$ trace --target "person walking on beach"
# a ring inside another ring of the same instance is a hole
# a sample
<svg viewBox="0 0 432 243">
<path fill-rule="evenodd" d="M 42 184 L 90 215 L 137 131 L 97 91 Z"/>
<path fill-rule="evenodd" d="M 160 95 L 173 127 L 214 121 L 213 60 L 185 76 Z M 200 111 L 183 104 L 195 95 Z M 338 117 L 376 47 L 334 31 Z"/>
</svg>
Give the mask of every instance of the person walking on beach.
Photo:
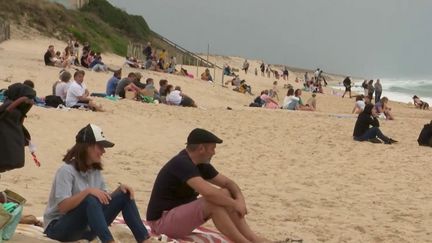
<svg viewBox="0 0 432 243">
<path fill-rule="evenodd" d="M 263 61 L 260 66 L 261 74 L 263 76 L 265 76 L 265 64 Z"/>
<path fill-rule="evenodd" d="M 234 181 L 217 171 L 210 162 L 215 153 L 216 145 L 224 142 L 219 138 L 207 130 L 196 128 L 188 135 L 186 148 L 165 164 L 160 171 L 155 181 L 147 210 L 147 219 L 154 233 L 167 235 L 168 237 L 181 238 L 190 234 L 193 230 L 202 225 L 211 218 L 218 230 L 233 242 L 263 242 L 268 241 L 256 235 L 250 228 L 244 216 L 248 213 L 244 197 L 239 187 Z"/>
<path fill-rule="evenodd" d="M 351 98 L 352 97 L 351 92 L 351 87 L 352 83 L 350 78 L 349 76 L 347 77 L 343 80 L 343 84 L 345 88 L 345 91 L 343 95 L 342 96 L 343 99 L 345 95 L 347 93 L 349 93 L 349 97 Z"/>
<path fill-rule="evenodd" d="M 377 103 L 381 100 L 382 90 L 382 86 L 380 82 L 380 78 L 379 80 L 378 78 L 374 86 L 375 90 L 375 103 Z"/>
<path fill-rule="evenodd" d="M 245 72 L 245 74 L 247 74 L 250 64 L 249 63 L 246 58 L 243 64 L 242 70 L 246 71 Z"/>
<path fill-rule="evenodd" d="M 369 141 L 373 143 L 380 143 L 384 142 L 386 144 L 392 144 L 398 142 L 384 135 L 381 131 L 379 127 L 380 125 L 378 120 L 377 115 L 374 110 L 374 105 L 370 104 L 366 104 L 364 110 L 359 115 L 355 124 L 353 135 L 353 139 L 357 141 Z"/>
<path fill-rule="evenodd" d="M 364 89 L 364 96 L 367 97 L 368 97 L 368 81 L 366 80 L 364 80 L 362 84 L 362 88 Z"/>
<path fill-rule="evenodd" d="M 124 184 L 120 184 L 114 192 L 109 193 L 101 172 L 103 167 L 102 156 L 105 152 L 105 148 L 110 148 L 115 145 L 107 140 L 102 131 L 97 125 L 89 124 L 78 132 L 75 145 L 68 151 L 63 159 L 64 163 L 56 172 L 44 216 L 45 234 L 51 239 L 62 241 L 77 241 L 83 239 L 91 241 L 98 237 L 102 243 L 115 241 L 108 227 L 121 211 L 126 223 L 132 232 L 137 242 L 148 242 L 149 235 L 142 221 L 134 199 L 134 192 L 132 188 Z"/>
<path fill-rule="evenodd" d="M 283 72 L 283 78 L 284 80 L 288 80 L 289 78 L 289 72 L 287 67 L 285 65 Z"/>
<path fill-rule="evenodd" d="M 373 83 L 373 80 L 370 80 L 368 83 L 367 87 L 368 91 L 368 97 L 371 102 L 372 102 L 373 98 L 374 91 L 375 91 Z"/>
</svg>

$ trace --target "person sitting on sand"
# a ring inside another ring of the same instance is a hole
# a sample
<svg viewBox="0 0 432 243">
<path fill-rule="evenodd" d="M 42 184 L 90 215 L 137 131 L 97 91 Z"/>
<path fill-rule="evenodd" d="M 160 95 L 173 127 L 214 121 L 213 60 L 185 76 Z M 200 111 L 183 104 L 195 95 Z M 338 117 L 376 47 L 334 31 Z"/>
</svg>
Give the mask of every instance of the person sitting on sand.
<svg viewBox="0 0 432 243">
<path fill-rule="evenodd" d="M 121 80 L 119 82 L 117 86 L 115 91 L 115 95 L 124 98 L 126 98 L 126 91 L 131 91 L 135 93 L 135 95 L 140 92 L 141 89 L 134 84 L 133 82 L 137 80 L 137 76 L 136 73 L 132 72 L 128 74 L 128 77 Z"/>
<path fill-rule="evenodd" d="M 269 96 L 272 98 L 277 98 L 275 99 L 279 100 L 279 95 L 278 97 L 279 90 L 277 86 L 278 85 L 278 81 L 274 81 L 273 84 L 272 90 L 271 88 L 269 91 Z"/>
<path fill-rule="evenodd" d="M 90 63 L 89 68 L 93 69 L 92 70 L 92 71 L 99 72 L 108 72 L 109 68 L 108 70 L 107 64 L 106 66 L 102 61 L 102 58 L 100 53 L 98 53 L 94 58 L 94 60 Z"/>
<path fill-rule="evenodd" d="M 148 242 L 150 237 L 142 221 L 135 202 L 134 190 L 126 184 L 120 184 L 116 190 L 109 192 L 101 172 L 103 167 L 102 158 L 106 148 L 110 148 L 115 145 L 108 141 L 99 127 L 93 124 L 89 124 L 78 132 L 75 145 L 67 152 L 63 159 L 64 164 L 58 169 L 55 175 L 44 216 L 44 232 L 48 238 L 64 242 L 78 241 L 82 239 L 92 241 L 97 237 L 102 242 L 114 242 L 114 239 L 108 227 L 115 219 L 120 212 L 135 238 L 137 242 Z"/>
<path fill-rule="evenodd" d="M 394 120 L 394 117 L 391 111 L 391 109 L 388 105 L 389 100 L 388 99 L 387 97 L 382 97 L 380 101 L 379 102 L 375 104 L 375 108 L 377 112 L 379 115 L 383 114 L 387 120 Z"/>
<path fill-rule="evenodd" d="M 283 104 L 282 108 L 284 109 L 293 110 L 298 110 L 299 108 L 299 98 L 294 96 L 294 90 L 295 89 L 292 88 L 288 89 L 286 97 L 285 96 Z"/>
<path fill-rule="evenodd" d="M 275 109 L 279 108 L 279 104 L 268 95 L 268 90 L 265 90 L 260 97 L 260 99 L 264 102 L 264 106 L 262 107 L 270 109 Z"/>
<path fill-rule="evenodd" d="M 84 79 L 85 73 L 83 70 L 79 70 L 74 73 L 74 80 L 71 84 L 67 92 L 66 98 L 65 102 L 67 107 L 74 108 L 88 108 L 94 111 L 104 111 L 101 106 L 96 104 L 89 96 L 90 95 L 85 84 L 84 83 Z"/>
<path fill-rule="evenodd" d="M 54 46 L 50 44 L 45 54 L 44 55 L 44 62 L 46 66 L 55 66 L 56 64 L 55 55 Z"/>
<path fill-rule="evenodd" d="M 384 135 L 379 128 L 379 123 L 376 112 L 374 109 L 374 105 L 370 104 L 366 104 L 364 110 L 359 115 L 355 124 L 353 135 L 354 140 L 359 141 L 369 141 L 373 143 L 380 143 L 384 142 L 386 144 L 390 144 L 398 142 Z"/>
<path fill-rule="evenodd" d="M 296 89 L 294 93 L 295 97 L 298 98 L 298 110 L 307 111 L 314 111 L 314 108 L 309 106 L 307 103 L 306 106 L 303 102 L 301 97 L 302 93 L 301 89 Z"/>
<path fill-rule="evenodd" d="M 154 86 L 154 81 L 152 78 L 148 78 L 146 81 L 146 83 L 145 88 L 140 91 L 140 94 L 147 97 L 151 97 L 153 100 L 157 100 L 160 101 L 160 97 L 159 93 L 155 87 Z"/>
<path fill-rule="evenodd" d="M 239 75 L 235 75 L 235 76 L 233 79 L 229 80 L 228 80 L 224 83 L 225 85 L 232 84 L 230 85 L 235 86 L 234 90 L 238 90 L 239 86 L 240 88 L 241 81 L 239 77 Z"/>
<path fill-rule="evenodd" d="M 253 107 L 263 107 L 265 105 L 265 101 L 262 100 L 261 97 L 264 93 L 265 95 L 266 90 L 262 91 L 261 90 L 261 94 L 255 98 L 253 102 L 249 104 L 251 105 L 248 106 Z"/>
<path fill-rule="evenodd" d="M 160 86 L 159 90 L 160 100 L 162 103 L 166 103 L 167 90 L 168 84 L 168 80 L 164 79 L 161 79 L 159 82 L 159 86 Z"/>
<path fill-rule="evenodd" d="M 427 110 L 429 109 L 429 105 L 428 103 L 421 100 L 418 96 L 414 95 L 413 98 L 413 100 L 415 107 L 420 109 Z"/>
<path fill-rule="evenodd" d="M 62 61 L 61 57 L 57 56 L 53 45 L 50 45 L 48 48 L 47 52 L 44 55 L 44 62 L 46 66 L 50 66 L 63 67 L 63 68 L 67 66 L 67 62 L 63 61 Z"/>
<path fill-rule="evenodd" d="M 247 84 L 245 80 L 241 80 L 243 81 L 240 81 L 240 87 L 239 85 L 238 89 L 234 89 L 234 91 L 235 91 L 245 94 L 246 92 L 251 95 L 253 95 L 251 86 Z"/>
<path fill-rule="evenodd" d="M 168 94 L 166 98 L 167 104 L 172 105 L 187 107 L 197 107 L 197 106 L 194 100 L 188 96 L 186 94 L 182 93 L 181 88 L 180 86 L 176 86 L 174 90 L 172 85 L 168 85 L 167 90 L 167 91 Z"/>
<path fill-rule="evenodd" d="M 207 67 L 204 72 L 201 75 L 201 80 L 206 81 L 212 82 L 213 80 L 212 75 L 211 77 L 210 71 Z"/>
<path fill-rule="evenodd" d="M 53 95 L 60 97 L 63 101 L 64 102 L 65 102 L 67 94 L 67 92 L 71 84 L 70 80 L 72 76 L 71 73 L 65 70 L 61 70 L 63 71 L 60 74 L 60 80 L 56 82 L 53 86 Z"/>
<path fill-rule="evenodd" d="M 212 219 L 217 229 L 232 242 L 268 242 L 258 236 L 251 230 L 246 221 L 247 208 L 244 197 L 238 185 L 232 180 L 216 170 L 210 162 L 215 153 L 216 144 L 224 142 L 208 130 L 196 128 L 188 135 L 186 148 L 165 164 L 160 171 L 155 181 L 147 209 L 147 219 L 154 233 L 166 235 L 175 238 L 183 238 L 191 233 L 195 229 L 205 223 L 208 219 Z"/>
<path fill-rule="evenodd" d="M 87 68 L 89 67 L 89 63 L 87 63 L 87 61 L 89 53 L 85 51 L 84 51 L 81 57 L 80 62 L 81 66 Z"/>
<path fill-rule="evenodd" d="M 317 105 L 316 94 L 317 93 L 313 93 L 311 97 L 308 99 L 306 105 L 307 103 L 307 106 L 314 110 L 316 110 Z"/>
<path fill-rule="evenodd" d="M 122 71 L 122 69 L 118 69 L 120 70 L 115 71 L 112 77 L 107 81 L 106 90 L 106 95 L 109 96 L 115 96 L 115 92 L 118 84 L 121 79 Z"/>
<path fill-rule="evenodd" d="M 364 96 L 362 95 L 358 95 L 357 97 L 356 95 L 356 100 L 355 105 L 352 111 L 353 114 L 360 114 L 364 109 L 366 104 L 364 100 Z"/>
</svg>

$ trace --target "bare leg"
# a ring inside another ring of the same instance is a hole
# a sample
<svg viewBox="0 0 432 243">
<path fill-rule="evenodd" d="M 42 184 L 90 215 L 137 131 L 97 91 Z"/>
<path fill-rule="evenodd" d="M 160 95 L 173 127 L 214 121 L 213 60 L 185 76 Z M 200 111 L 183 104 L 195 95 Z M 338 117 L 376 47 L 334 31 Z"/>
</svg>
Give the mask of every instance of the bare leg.
<svg viewBox="0 0 432 243">
<path fill-rule="evenodd" d="M 206 201 L 204 212 L 205 216 L 211 218 L 215 225 L 218 230 L 224 235 L 234 242 L 251 242 L 243 236 L 231 219 L 228 212 L 225 208 L 215 205 Z"/>
<path fill-rule="evenodd" d="M 237 213 L 232 210 L 228 211 L 230 218 L 242 235 L 252 242 L 264 242 L 268 240 L 264 240 L 266 239 L 261 238 L 254 233 L 247 223 L 245 217 L 240 217 Z M 224 189 L 221 189 L 226 195 L 231 197 L 231 195 L 228 190 Z"/>
</svg>

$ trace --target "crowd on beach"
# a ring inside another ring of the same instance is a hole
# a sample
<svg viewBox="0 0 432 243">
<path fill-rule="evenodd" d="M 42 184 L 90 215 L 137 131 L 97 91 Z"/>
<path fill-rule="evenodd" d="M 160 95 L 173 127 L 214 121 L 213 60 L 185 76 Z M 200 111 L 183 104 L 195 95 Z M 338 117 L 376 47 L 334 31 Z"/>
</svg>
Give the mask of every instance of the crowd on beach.
<svg viewBox="0 0 432 243">
<path fill-rule="evenodd" d="M 154 80 L 150 78 L 146 79 L 145 83 L 141 82 L 142 76 L 141 72 L 130 72 L 126 77 L 122 77 L 122 69 L 113 70 L 103 63 L 101 54 L 93 51 L 88 43 L 84 44 L 81 57 L 78 43 L 71 40 L 62 55 L 56 55 L 60 53 L 54 50 L 54 46 L 50 45 L 44 56 L 45 65 L 64 68 L 59 72 L 59 80 L 54 83 L 51 94 L 40 100 L 42 105 L 46 105 L 55 107 L 62 105 L 71 108 L 89 109 L 95 111 L 103 111 L 102 107 L 94 102 L 91 96 L 102 97 L 106 97 L 112 99 L 122 98 L 131 99 L 148 103 L 160 103 L 171 105 L 189 107 L 197 107 L 195 101 L 183 92 L 180 86 L 169 84 L 168 80 L 164 79 L 159 81 L 159 90 L 155 86 Z M 97 72 L 106 72 L 113 71 L 113 76 L 107 81 L 105 93 L 100 93 L 96 92 L 90 93 L 84 82 L 85 70 L 89 70 Z M 147 46 L 143 51 L 149 64 L 148 69 L 155 71 L 162 71 L 170 73 L 175 73 L 176 62 L 174 57 L 171 58 L 171 62 L 167 65 L 164 64 L 167 53 L 164 49 L 159 55 L 158 63 L 154 63 L 157 53 L 151 49 L 151 45 L 149 42 Z M 128 58 L 127 65 L 136 68 L 147 68 L 146 65 L 142 66 L 136 65 L 132 63 L 131 58 Z M 73 65 L 76 70 L 73 75 L 73 81 L 71 72 L 67 71 Z M 182 68 L 180 72 L 184 76 L 188 76 L 187 71 Z"/>
<path fill-rule="evenodd" d="M 216 170 L 210 162 L 215 153 L 216 146 L 224 141 L 206 129 L 196 128 L 189 133 L 185 147 L 162 167 L 155 181 L 148 205 L 146 217 L 154 235 L 164 234 L 175 239 L 185 237 L 208 220 L 212 219 L 217 229 L 224 235 L 234 242 L 270 242 L 255 233 L 248 225 L 245 216 L 247 212 L 245 199 L 239 186 L 231 179 Z M 101 172 L 103 167 L 102 156 L 107 148 L 112 148 L 114 144 L 106 139 L 101 128 L 93 124 L 88 124 L 77 133 L 74 146 L 67 151 L 63 159 L 64 164 L 58 169 L 55 175 L 44 216 L 44 232 L 49 238 L 61 241 L 92 240 L 97 237 L 103 242 L 115 242 L 108 227 L 121 211 L 137 242 L 151 242 L 150 235 L 142 222 L 134 196 L 133 187 L 121 183 L 116 190 L 109 191 Z M 60 67 L 59 78 L 52 86 L 52 94 L 39 99 L 34 91 L 35 85 L 30 79 L 10 86 L 5 95 L 6 99 L 0 109 L 0 115 L 10 107 L 17 109 L 18 120 L 22 121 L 34 102 L 50 106 L 104 111 L 103 107 L 95 102 L 92 97 L 104 97 L 110 99 L 129 99 L 149 103 L 159 103 L 176 106 L 197 107 L 195 101 L 183 92 L 180 86 L 173 85 L 166 79 L 159 80 L 159 89 L 155 85 L 155 80 L 148 78 L 142 83 L 143 75 L 139 72 L 129 72 L 125 78 L 121 69 L 113 70 L 103 63 L 101 54 L 93 52 L 89 44 L 85 43 L 80 54 L 79 43 L 70 41 L 62 54 L 55 51 L 54 46 L 49 46 L 44 56 L 45 65 Z M 261 91 L 249 106 L 296 111 L 317 111 L 317 94 L 324 93 L 324 87 L 328 84 L 322 70 L 317 69 L 311 78 L 306 71 L 303 81 L 295 79 L 297 83 L 303 82 L 302 89 L 296 89 L 287 81 L 290 74 L 286 66 L 281 72 L 263 62 L 260 66 L 261 75 L 276 78 L 271 89 Z M 399 142 L 385 135 L 380 129 L 379 118 L 393 120 L 394 116 L 387 97 L 382 97 L 382 88 L 379 78 L 374 85 L 373 80 L 363 82 L 364 93 L 353 96 L 351 92 L 352 82 L 349 76 L 343 82 L 346 89 L 342 99 L 348 93 L 350 98 L 355 97 L 355 106 L 352 112 L 358 115 L 354 126 L 353 137 L 354 141 L 368 141 L 374 143 L 393 144 Z M 166 50 L 158 54 L 152 48 L 149 42 L 144 50 L 145 60 L 143 64 L 128 56 L 126 63 L 129 67 L 192 77 L 185 69 L 176 70 L 176 60 L 172 56 L 168 62 Z M 101 93 L 90 93 L 85 84 L 85 70 L 99 72 L 112 72 L 113 74 L 106 83 L 106 91 Z M 233 90 L 239 93 L 254 95 L 251 86 L 226 63 L 223 70 L 224 75 L 232 77 L 223 84 L 234 86 Z M 432 122 L 423 128 L 418 141 L 420 145 L 432 146 Z M 280 105 L 278 81 L 281 77 L 288 82 L 283 87 L 288 91 Z M 205 69 L 200 78 L 202 81 L 214 82 L 209 69 Z M 30 142 L 30 135 L 21 129 L 19 135 L 25 143 L 18 145 L 23 147 Z M 413 96 L 415 106 L 421 109 L 428 109 L 428 104 Z M 249 61 L 245 60 L 241 70 L 247 74 L 250 67 Z M 311 92 L 311 96 L 305 103 L 302 98 L 302 92 Z M 73 65 L 75 69 L 73 74 L 69 71 Z M 255 76 L 259 72 L 255 67 Z M 22 126 L 22 122 L 18 122 L 18 126 Z"/>
</svg>

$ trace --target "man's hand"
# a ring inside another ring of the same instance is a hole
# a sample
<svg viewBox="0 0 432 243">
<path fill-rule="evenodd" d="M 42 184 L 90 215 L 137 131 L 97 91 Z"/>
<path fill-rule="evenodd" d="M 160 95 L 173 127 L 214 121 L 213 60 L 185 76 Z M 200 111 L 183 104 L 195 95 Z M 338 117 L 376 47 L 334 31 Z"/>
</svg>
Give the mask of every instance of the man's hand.
<svg viewBox="0 0 432 243">
<path fill-rule="evenodd" d="M 94 196 L 99 199 L 99 201 L 103 204 L 107 205 L 111 199 L 111 198 L 110 194 L 97 188 L 91 188 L 87 189 L 89 194 Z"/>
<path fill-rule="evenodd" d="M 123 184 L 121 184 L 120 183 L 119 188 L 122 192 L 126 194 L 129 193 L 131 201 L 132 200 L 134 199 L 134 192 L 132 188 L 127 185 Z"/>
</svg>

